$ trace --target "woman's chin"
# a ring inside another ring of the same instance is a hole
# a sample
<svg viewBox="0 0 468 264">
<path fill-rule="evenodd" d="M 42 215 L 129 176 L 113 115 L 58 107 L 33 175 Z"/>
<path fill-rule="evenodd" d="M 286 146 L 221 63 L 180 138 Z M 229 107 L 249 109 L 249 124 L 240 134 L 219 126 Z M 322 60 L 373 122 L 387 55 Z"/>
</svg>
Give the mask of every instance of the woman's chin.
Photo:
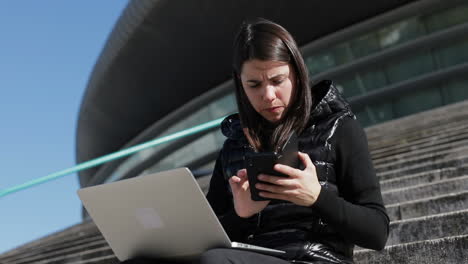
<svg viewBox="0 0 468 264">
<path fill-rule="evenodd" d="M 279 123 L 282 117 L 282 115 L 277 115 L 271 116 L 272 115 L 268 116 L 264 116 L 262 117 L 270 123 L 275 124 Z"/>
</svg>

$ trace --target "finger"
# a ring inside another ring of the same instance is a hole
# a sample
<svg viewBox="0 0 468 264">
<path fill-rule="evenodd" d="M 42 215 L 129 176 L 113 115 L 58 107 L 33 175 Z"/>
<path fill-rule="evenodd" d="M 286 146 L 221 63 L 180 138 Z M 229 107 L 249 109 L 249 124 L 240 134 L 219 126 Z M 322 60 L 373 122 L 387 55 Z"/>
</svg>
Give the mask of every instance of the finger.
<svg viewBox="0 0 468 264">
<path fill-rule="evenodd" d="M 288 197 L 282 194 L 278 194 L 267 192 L 259 192 L 259 196 L 270 199 L 284 200 L 287 201 Z"/>
<path fill-rule="evenodd" d="M 269 184 L 263 184 L 259 183 L 255 185 L 258 190 L 270 193 L 279 194 L 287 196 L 292 196 L 294 197 L 298 195 L 299 194 L 296 188 L 286 188 Z"/>
<path fill-rule="evenodd" d="M 263 174 L 259 174 L 258 179 L 262 181 L 286 187 L 291 187 L 293 184 L 292 180 L 288 178 L 269 175 Z"/>
<path fill-rule="evenodd" d="M 288 177 L 296 178 L 298 175 L 300 171 L 300 170 L 294 168 L 286 165 L 281 164 L 277 164 L 274 166 L 274 170 L 278 172 L 290 176 Z"/>
<path fill-rule="evenodd" d="M 258 189 L 264 191 L 266 191 L 274 193 L 282 193 L 286 190 L 283 186 L 268 184 L 257 183 L 255 186 Z"/>
<path fill-rule="evenodd" d="M 262 197 L 282 200 L 289 201 L 293 203 L 295 203 L 296 198 L 298 194 L 297 191 L 293 190 L 288 190 L 281 193 L 276 193 L 264 191 L 260 191 L 259 194 Z"/>
<path fill-rule="evenodd" d="M 300 152 L 298 152 L 299 157 L 303 164 L 304 164 L 306 168 L 314 166 L 308 154 Z"/>
</svg>

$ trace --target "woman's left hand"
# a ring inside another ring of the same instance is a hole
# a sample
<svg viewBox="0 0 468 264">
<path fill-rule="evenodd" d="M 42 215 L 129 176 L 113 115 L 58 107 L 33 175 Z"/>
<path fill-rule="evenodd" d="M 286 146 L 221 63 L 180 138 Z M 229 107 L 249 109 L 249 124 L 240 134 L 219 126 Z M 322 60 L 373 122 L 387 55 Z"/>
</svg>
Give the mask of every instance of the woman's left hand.
<svg viewBox="0 0 468 264">
<path fill-rule="evenodd" d="M 271 184 L 256 183 L 256 188 L 260 191 L 259 195 L 266 198 L 276 199 L 289 201 L 295 204 L 303 206 L 310 206 L 314 204 L 320 194 L 321 188 L 317 176 L 315 167 L 307 153 L 298 152 L 299 158 L 305 166 L 305 170 L 296 169 L 286 165 L 278 164 L 274 165 L 274 169 L 279 172 L 289 176 L 290 177 L 281 177 L 263 174 L 258 174 L 258 179 Z"/>
</svg>

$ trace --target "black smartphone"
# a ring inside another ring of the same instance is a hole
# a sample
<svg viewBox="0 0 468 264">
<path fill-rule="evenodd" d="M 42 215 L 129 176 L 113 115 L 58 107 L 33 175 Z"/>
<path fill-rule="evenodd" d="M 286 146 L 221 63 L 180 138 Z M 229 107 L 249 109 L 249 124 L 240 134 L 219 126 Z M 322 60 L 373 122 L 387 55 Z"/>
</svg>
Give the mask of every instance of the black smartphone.
<svg viewBox="0 0 468 264">
<path fill-rule="evenodd" d="M 295 168 L 299 168 L 298 149 L 298 140 L 296 135 L 293 131 L 279 152 L 260 152 L 250 153 L 246 155 L 246 166 L 248 177 L 252 200 L 258 201 L 271 200 L 259 196 L 259 190 L 255 186 L 257 182 L 268 184 L 270 184 L 256 179 L 260 173 L 283 177 L 287 177 L 288 176 L 278 172 L 273 169 L 274 165 L 278 163 L 286 165 Z"/>
</svg>

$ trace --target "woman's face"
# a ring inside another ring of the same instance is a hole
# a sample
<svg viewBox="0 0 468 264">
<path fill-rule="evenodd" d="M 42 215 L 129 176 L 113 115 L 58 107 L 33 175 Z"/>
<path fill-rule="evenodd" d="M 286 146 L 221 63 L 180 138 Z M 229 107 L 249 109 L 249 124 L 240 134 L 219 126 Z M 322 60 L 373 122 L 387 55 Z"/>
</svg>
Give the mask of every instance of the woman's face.
<svg viewBox="0 0 468 264">
<path fill-rule="evenodd" d="M 240 77 L 244 91 L 254 109 L 264 118 L 272 123 L 278 122 L 282 117 L 290 103 L 291 96 L 295 88 L 295 75 L 292 68 L 289 63 L 276 61 L 265 61 L 254 59 L 247 61 L 243 64 Z"/>
</svg>

